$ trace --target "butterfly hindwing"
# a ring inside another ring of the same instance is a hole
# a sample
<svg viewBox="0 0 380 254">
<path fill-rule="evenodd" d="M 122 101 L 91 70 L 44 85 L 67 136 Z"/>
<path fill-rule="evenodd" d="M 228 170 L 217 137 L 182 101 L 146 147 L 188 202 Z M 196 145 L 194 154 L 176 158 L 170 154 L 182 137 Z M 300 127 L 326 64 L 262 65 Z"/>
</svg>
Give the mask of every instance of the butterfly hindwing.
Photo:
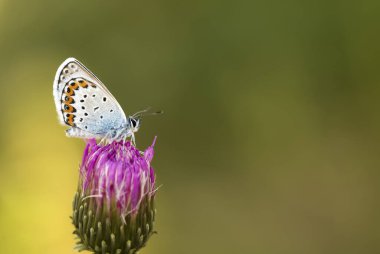
<svg viewBox="0 0 380 254">
<path fill-rule="evenodd" d="M 57 111 L 61 123 L 70 126 L 72 130 L 67 134 L 74 133 L 80 133 L 85 136 L 105 135 L 110 130 L 119 128 L 125 124 L 126 118 L 124 113 L 117 101 L 97 77 L 82 64 L 74 58 L 69 58 L 62 63 L 57 72 L 54 83 L 54 98 Z"/>
</svg>

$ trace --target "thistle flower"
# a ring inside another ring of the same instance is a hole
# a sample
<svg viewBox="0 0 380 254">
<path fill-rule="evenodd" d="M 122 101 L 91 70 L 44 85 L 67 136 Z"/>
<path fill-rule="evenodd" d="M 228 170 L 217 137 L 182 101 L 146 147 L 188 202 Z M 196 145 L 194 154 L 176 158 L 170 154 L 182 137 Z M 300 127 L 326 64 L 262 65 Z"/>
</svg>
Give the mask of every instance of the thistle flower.
<svg viewBox="0 0 380 254">
<path fill-rule="evenodd" d="M 150 236 L 154 233 L 153 224 L 155 217 L 154 201 L 155 191 L 155 178 L 154 171 L 150 164 L 153 158 L 153 147 L 155 142 L 142 153 L 128 141 L 115 141 L 107 145 L 98 145 L 95 140 L 89 140 L 85 149 L 79 177 L 78 190 L 74 198 L 72 221 L 75 227 L 74 234 L 76 234 L 79 240 L 76 247 L 79 251 L 88 250 L 97 253 L 134 253 L 145 245 Z"/>
</svg>

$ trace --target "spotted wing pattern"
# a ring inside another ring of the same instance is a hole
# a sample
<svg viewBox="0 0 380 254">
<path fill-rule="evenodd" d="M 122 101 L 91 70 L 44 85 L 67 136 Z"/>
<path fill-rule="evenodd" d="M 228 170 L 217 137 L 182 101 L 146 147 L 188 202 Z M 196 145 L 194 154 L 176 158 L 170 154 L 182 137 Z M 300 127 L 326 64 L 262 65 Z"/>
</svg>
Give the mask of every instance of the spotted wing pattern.
<svg viewBox="0 0 380 254">
<path fill-rule="evenodd" d="M 79 136 L 83 137 L 96 135 L 101 136 L 114 129 L 117 129 L 126 124 L 126 118 L 124 113 L 117 101 L 97 77 L 82 64 L 74 58 L 69 58 L 59 67 L 56 76 L 54 83 L 54 95 L 56 107 L 61 123 L 71 127 L 67 133 L 73 136 Z"/>
</svg>

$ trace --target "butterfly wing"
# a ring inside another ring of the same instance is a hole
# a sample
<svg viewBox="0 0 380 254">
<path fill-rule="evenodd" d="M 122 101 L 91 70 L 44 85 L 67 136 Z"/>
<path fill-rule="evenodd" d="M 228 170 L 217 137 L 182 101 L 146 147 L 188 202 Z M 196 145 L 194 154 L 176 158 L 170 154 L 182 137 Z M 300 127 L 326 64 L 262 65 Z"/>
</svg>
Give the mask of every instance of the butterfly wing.
<svg viewBox="0 0 380 254">
<path fill-rule="evenodd" d="M 74 136 L 84 137 L 93 136 L 101 136 L 113 129 L 117 129 L 125 125 L 126 121 L 126 117 L 121 107 L 113 96 L 99 79 L 79 61 L 73 58 L 68 58 L 59 67 L 56 74 L 53 86 L 53 93 L 57 112 L 61 123 L 71 127 L 71 131 L 67 135 Z M 75 135 L 75 133 L 81 133 L 81 135 Z"/>
</svg>

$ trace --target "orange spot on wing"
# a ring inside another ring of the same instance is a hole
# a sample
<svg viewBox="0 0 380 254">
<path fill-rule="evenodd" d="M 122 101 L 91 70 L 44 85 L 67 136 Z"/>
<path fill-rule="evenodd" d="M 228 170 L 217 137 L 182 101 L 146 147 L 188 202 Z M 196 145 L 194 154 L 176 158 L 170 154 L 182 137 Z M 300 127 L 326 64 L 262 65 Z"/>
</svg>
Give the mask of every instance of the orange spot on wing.
<svg viewBox="0 0 380 254">
<path fill-rule="evenodd" d="M 74 100 L 72 97 L 66 96 L 65 101 L 66 104 L 71 104 L 75 101 Z"/>
<path fill-rule="evenodd" d="M 74 95 L 74 89 L 73 89 L 69 86 L 68 86 L 65 88 L 66 90 L 65 89 L 66 93 L 65 92 L 66 96 L 70 96 Z"/>
<path fill-rule="evenodd" d="M 71 126 L 74 126 L 74 117 L 76 117 L 72 114 L 68 114 L 67 116 L 66 114 L 66 123 Z"/>
<path fill-rule="evenodd" d="M 64 112 L 67 113 L 71 113 L 76 112 L 75 108 L 71 105 L 67 103 L 66 102 L 63 106 L 64 108 Z"/>
<path fill-rule="evenodd" d="M 79 86 L 77 82 L 73 83 L 75 82 L 71 83 L 70 84 L 70 88 L 71 86 L 72 90 L 76 90 L 80 87 Z"/>
<path fill-rule="evenodd" d="M 83 88 L 87 88 L 88 87 L 88 83 L 87 82 L 83 80 L 80 80 L 78 81 L 80 86 Z"/>
</svg>

